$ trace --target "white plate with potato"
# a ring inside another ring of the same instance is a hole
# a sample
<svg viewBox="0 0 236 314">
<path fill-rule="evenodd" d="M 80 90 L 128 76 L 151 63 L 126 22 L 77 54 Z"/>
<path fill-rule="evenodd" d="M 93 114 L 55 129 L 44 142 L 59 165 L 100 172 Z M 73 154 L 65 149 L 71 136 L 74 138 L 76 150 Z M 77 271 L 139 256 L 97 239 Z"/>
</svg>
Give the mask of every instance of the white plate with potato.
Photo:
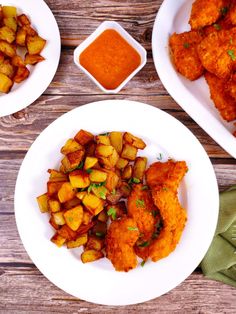
<svg viewBox="0 0 236 314">
<path fill-rule="evenodd" d="M 14 113 L 23 109 L 35 101 L 46 89 L 52 80 L 57 69 L 59 61 L 61 48 L 60 33 L 55 18 L 46 3 L 42 0 L 33 1 L 29 0 L 11 0 L 13 1 L 1 0 L 0 18 L 2 21 L 2 26 L 0 29 L 0 117 Z"/>
<path fill-rule="evenodd" d="M 190 275 L 198 265 L 209 247 L 215 230 L 218 214 L 219 199 L 217 184 L 213 168 L 209 159 L 202 146 L 190 131 L 177 120 L 161 110 L 145 104 L 123 100 L 109 100 L 89 104 L 75 109 L 65 114 L 54 122 L 43 131 L 30 148 L 22 164 L 17 180 L 15 194 L 15 213 L 18 230 L 24 246 L 33 262 L 46 277 L 57 286 L 73 296 L 95 303 L 110 305 L 123 305 L 139 303 L 155 298 L 167 292 L 175 287 Z M 59 248 L 50 241 L 54 233 L 53 229 L 48 222 L 48 215 L 40 213 L 36 198 L 45 192 L 48 176 L 47 169 L 59 169 L 62 157 L 60 150 L 68 139 L 74 136 L 81 128 L 95 134 L 99 134 L 111 131 L 127 131 L 141 138 L 147 145 L 145 149 L 139 152 L 139 156 L 147 156 L 149 165 L 161 158 L 165 161 L 169 158 L 176 160 L 185 160 L 189 169 L 180 187 L 179 194 L 182 205 L 187 211 L 188 219 L 180 242 L 175 251 L 165 258 L 155 263 L 148 261 L 143 267 L 139 266 L 127 273 L 116 271 L 108 259 L 103 258 L 91 263 L 82 264 L 80 257 L 80 248 L 69 250 L 64 246 Z"/>
</svg>

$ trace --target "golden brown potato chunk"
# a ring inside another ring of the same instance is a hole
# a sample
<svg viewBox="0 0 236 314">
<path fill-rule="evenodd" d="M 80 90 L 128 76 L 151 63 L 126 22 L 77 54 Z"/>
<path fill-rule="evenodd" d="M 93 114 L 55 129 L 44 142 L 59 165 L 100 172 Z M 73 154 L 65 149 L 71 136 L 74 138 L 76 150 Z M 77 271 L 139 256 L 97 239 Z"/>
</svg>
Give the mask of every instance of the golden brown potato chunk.
<svg viewBox="0 0 236 314">
<path fill-rule="evenodd" d="M 192 7 L 191 14 L 189 22 L 190 25 L 193 30 L 199 29 L 205 26 L 210 25 L 216 22 L 222 15 L 227 9 L 229 4 L 229 0 L 213 0 L 209 1 L 203 0 L 197 0 L 193 3 Z"/>
<path fill-rule="evenodd" d="M 228 93 L 227 94 L 226 85 L 226 81 L 222 79 L 220 79 L 216 76 L 215 75 L 208 72 L 205 73 L 205 78 L 209 86 L 210 90 L 211 98 L 213 101 L 216 107 L 220 113 L 223 119 L 229 122 L 235 119 L 236 119 L 236 102 L 234 98 Z"/>
<path fill-rule="evenodd" d="M 38 54 L 42 51 L 46 44 L 46 40 L 41 37 L 36 35 L 37 36 L 27 36 L 26 39 L 26 44 L 28 51 L 30 55 Z"/>
<path fill-rule="evenodd" d="M 195 80 L 199 78 L 203 73 L 204 69 L 198 55 L 197 50 L 197 45 L 202 41 L 202 36 L 196 31 L 192 31 L 179 34 L 174 33 L 170 38 L 169 41 L 172 58 L 174 64 L 178 72 L 190 80 Z"/>
<path fill-rule="evenodd" d="M 13 84 L 13 81 L 8 77 L 4 74 L 2 73 L 0 73 L 0 92 L 4 93 L 8 93 L 10 90 Z"/>
</svg>

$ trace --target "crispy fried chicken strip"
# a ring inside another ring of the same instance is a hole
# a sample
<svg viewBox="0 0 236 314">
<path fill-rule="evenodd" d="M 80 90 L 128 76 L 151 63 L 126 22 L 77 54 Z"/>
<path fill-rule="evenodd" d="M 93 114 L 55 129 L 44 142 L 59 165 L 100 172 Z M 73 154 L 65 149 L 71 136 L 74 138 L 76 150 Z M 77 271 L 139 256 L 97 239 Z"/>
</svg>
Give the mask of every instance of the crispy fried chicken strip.
<svg viewBox="0 0 236 314">
<path fill-rule="evenodd" d="M 106 248 L 107 258 L 110 260 L 117 271 L 123 271 L 127 272 L 137 266 L 137 257 L 134 250 L 134 246 L 139 237 L 139 231 L 136 222 L 131 218 L 121 218 L 120 220 L 112 221 L 109 227 L 106 239 Z"/>
<path fill-rule="evenodd" d="M 205 26 L 210 25 L 216 22 L 222 15 L 226 11 L 230 1 L 228 0 L 197 0 L 193 3 L 189 22 L 190 25 L 193 30 L 199 29 Z"/>
</svg>

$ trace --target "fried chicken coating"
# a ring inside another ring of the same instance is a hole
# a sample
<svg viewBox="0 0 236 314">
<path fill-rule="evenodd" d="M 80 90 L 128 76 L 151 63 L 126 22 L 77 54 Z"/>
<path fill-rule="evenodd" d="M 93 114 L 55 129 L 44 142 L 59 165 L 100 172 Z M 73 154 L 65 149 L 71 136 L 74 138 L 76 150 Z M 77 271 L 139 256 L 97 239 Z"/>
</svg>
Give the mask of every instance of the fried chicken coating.
<svg viewBox="0 0 236 314">
<path fill-rule="evenodd" d="M 139 230 L 142 235 L 142 241 L 146 241 L 150 239 L 154 231 L 156 221 L 154 217 L 153 212 L 156 208 L 153 202 L 150 190 L 143 190 L 143 184 L 134 184 L 132 191 L 128 198 L 127 207 L 128 216 L 134 219 L 137 224 Z"/>
<path fill-rule="evenodd" d="M 229 81 L 226 84 L 225 89 L 228 94 L 236 101 L 236 74 L 234 73 L 231 77 Z"/>
<path fill-rule="evenodd" d="M 219 79 L 218 77 L 213 74 L 206 72 L 205 74 L 205 78 L 210 90 L 211 98 L 223 119 L 229 122 L 234 120 L 235 118 L 236 120 L 236 102 L 234 98 L 228 93 L 227 94 L 226 84 L 226 80 Z"/>
<path fill-rule="evenodd" d="M 236 1 L 234 0 L 230 0 L 232 1 L 231 4 L 229 12 L 229 16 L 230 20 L 233 25 L 236 25 Z"/>
<path fill-rule="evenodd" d="M 197 50 L 197 45 L 201 42 L 202 38 L 199 32 L 195 31 L 186 32 L 181 34 L 175 34 L 171 35 L 169 40 L 170 50 L 172 57 L 173 62 L 178 72 L 190 80 L 195 80 L 199 78 L 203 74 L 204 70 L 198 55 Z"/>
<path fill-rule="evenodd" d="M 152 189 L 156 186 L 165 184 L 165 186 L 167 186 L 175 191 L 176 191 L 180 183 L 188 169 L 188 168 L 185 161 L 178 161 L 176 162 L 172 160 L 168 160 L 168 161 L 164 163 L 162 162 L 156 162 L 154 163 L 147 169 L 146 174 L 146 178 L 148 186 Z"/>
<path fill-rule="evenodd" d="M 195 30 L 199 29 L 205 26 L 210 25 L 216 22 L 222 15 L 228 6 L 229 4 L 229 0 L 197 0 L 193 3 L 192 7 L 189 23 L 192 29 Z"/>
<path fill-rule="evenodd" d="M 204 68 L 208 71 L 223 79 L 229 78 L 236 64 L 236 27 L 229 30 L 221 30 L 217 32 L 213 32 L 204 38 L 198 46 L 197 49 L 198 54 Z"/>
<path fill-rule="evenodd" d="M 123 271 L 127 272 L 137 266 L 137 257 L 134 250 L 134 246 L 139 237 L 140 233 L 138 229 L 137 225 L 134 219 L 125 217 L 118 220 L 112 221 L 110 225 L 107 233 L 106 242 L 106 248 L 107 258 L 110 260 L 117 271 Z"/>
</svg>

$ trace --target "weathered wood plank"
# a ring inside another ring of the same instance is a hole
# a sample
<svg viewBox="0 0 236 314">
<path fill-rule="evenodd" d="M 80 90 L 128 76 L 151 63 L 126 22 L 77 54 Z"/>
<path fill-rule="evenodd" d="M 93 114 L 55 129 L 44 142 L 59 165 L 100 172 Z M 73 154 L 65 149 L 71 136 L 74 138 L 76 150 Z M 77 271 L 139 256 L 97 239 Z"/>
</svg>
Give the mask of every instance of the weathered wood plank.
<svg viewBox="0 0 236 314">
<path fill-rule="evenodd" d="M 98 313 L 111 314 L 116 311 L 120 313 L 142 313 L 146 312 L 151 313 L 186 313 L 198 313 L 219 314 L 223 313 L 234 314 L 236 310 L 236 290 L 233 288 L 214 281 L 207 280 L 199 273 L 194 273 L 181 284 L 170 292 L 158 298 L 145 303 L 123 307 L 119 307 L 96 305 L 77 299 L 65 293 L 56 287 L 43 276 L 39 272 L 36 268 L 5 267 L 0 269 L 0 278 L 1 276 L 0 287 L 1 294 L 0 303 L 0 313 L 42 313 L 75 313 Z"/>
<path fill-rule="evenodd" d="M 0 150 L 9 152 L 16 151 L 27 151 L 34 140 L 41 132 L 46 127 L 57 118 L 67 111 L 87 103 L 107 99 L 114 99 L 114 97 L 109 95 L 101 95 L 65 96 L 60 95 L 56 96 L 42 96 L 32 105 L 20 112 L 6 117 L 0 118 Z M 170 114 L 178 119 L 189 128 L 200 141 L 210 157 L 230 158 L 230 156 L 217 144 L 184 112 L 180 109 L 176 103 L 172 100 L 170 96 L 158 96 L 145 94 L 141 96 L 125 95 L 116 95 L 115 99 L 125 99 L 138 101 L 147 103 L 161 109 L 165 109 Z"/>
</svg>

